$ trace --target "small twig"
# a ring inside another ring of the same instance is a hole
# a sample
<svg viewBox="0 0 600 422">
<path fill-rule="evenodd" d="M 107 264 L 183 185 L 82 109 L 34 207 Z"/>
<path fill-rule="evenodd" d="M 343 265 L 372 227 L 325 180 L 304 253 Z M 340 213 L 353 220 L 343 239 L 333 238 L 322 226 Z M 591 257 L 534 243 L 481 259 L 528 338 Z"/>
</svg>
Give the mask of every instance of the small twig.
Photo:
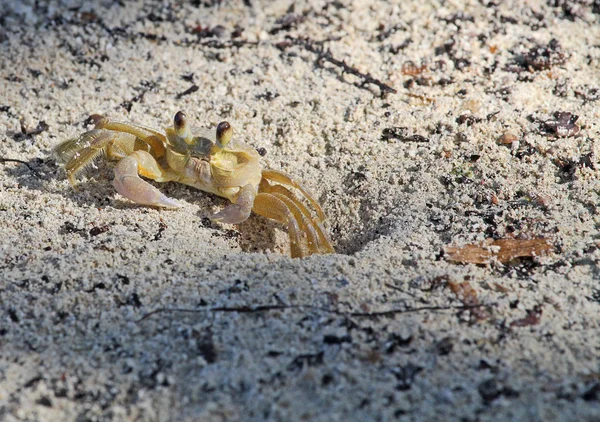
<svg viewBox="0 0 600 422">
<path fill-rule="evenodd" d="M 415 313 L 425 311 L 448 310 L 467 310 L 475 308 L 490 306 L 489 304 L 475 304 L 471 305 L 443 306 L 425 306 L 412 308 L 396 309 L 392 309 L 383 311 L 369 312 L 353 312 L 347 313 L 339 312 L 333 312 L 344 316 L 359 317 L 372 317 L 393 316 L 397 314 Z"/>
<path fill-rule="evenodd" d="M 362 79 L 363 81 L 361 85 L 373 84 L 379 87 L 382 92 L 397 93 L 395 89 L 367 73 L 367 74 L 361 72 L 357 69 L 347 64 L 345 61 L 334 58 L 330 51 L 324 51 L 323 47 L 318 47 L 316 42 L 309 39 L 305 39 L 290 37 L 286 37 L 292 44 L 301 46 L 308 51 L 316 54 L 319 56 L 317 62 L 326 61 L 342 69 L 342 73 L 348 73 L 356 76 Z"/>
<path fill-rule="evenodd" d="M 357 311 L 353 312 L 347 312 L 311 305 L 262 305 L 253 307 L 249 306 L 229 307 L 214 307 L 202 309 L 174 308 L 158 308 L 142 316 L 137 322 L 140 322 L 156 314 L 170 312 L 195 313 L 217 312 L 228 313 L 261 313 L 279 310 L 302 309 L 314 310 L 347 317 L 364 317 L 371 318 L 392 316 L 398 314 L 412 313 L 425 311 L 448 310 L 465 310 L 492 305 L 486 304 L 474 304 L 470 305 L 444 306 L 427 306 L 410 308 L 392 309 L 382 311 L 368 312 Z"/>
<path fill-rule="evenodd" d="M 7 162 L 17 163 L 25 165 L 28 169 L 38 177 L 40 177 L 40 173 L 35 169 L 27 162 L 22 160 L 16 159 L 6 158 L 0 157 L 0 163 L 9 163 Z"/>
<path fill-rule="evenodd" d="M 186 41 L 182 44 L 189 45 L 196 45 L 203 46 L 211 48 L 219 49 L 223 49 L 238 48 L 244 46 L 258 46 L 259 42 L 255 41 L 237 40 L 227 40 L 225 41 L 217 39 L 210 39 L 202 41 Z"/>
<path fill-rule="evenodd" d="M 417 296 L 397 286 L 390 283 L 385 283 L 385 286 L 392 289 L 408 295 L 414 298 Z"/>
</svg>

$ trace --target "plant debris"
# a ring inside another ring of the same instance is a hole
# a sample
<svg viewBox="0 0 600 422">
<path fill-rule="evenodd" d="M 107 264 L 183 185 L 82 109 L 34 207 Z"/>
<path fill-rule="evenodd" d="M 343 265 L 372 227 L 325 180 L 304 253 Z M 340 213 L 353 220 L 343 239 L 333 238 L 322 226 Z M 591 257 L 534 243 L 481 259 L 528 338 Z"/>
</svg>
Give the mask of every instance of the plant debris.
<svg viewBox="0 0 600 422">
<path fill-rule="evenodd" d="M 369 311 L 356 311 L 346 312 L 335 309 L 328 308 L 307 304 L 275 305 L 268 305 L 249 306 L 245 305 L 229 307 L 227 306 L 218 306 L 214 307 L 197 309 L 185 308 L 159 308 L 149 312 L 142 316 L 137 322 L 145 320 L 157 314 L 164 313 L 178 312 L 185 313 L 204 313 L 208 312 L 217 313 L 236 313 L 249 314 L 269 312 L 285 310 L 310 310 L 348 317 L 363 318 L 378 318 L 393 317 L 398 314 L 402 314 L 433 311 L 444 311 L 448 310 L 471 311 L 481 308 L 488 305 L 477 302 L 470 304 L 463 303 L 463 306 L 438 306 L 434 305 L 430 306 L 395 308 L 385 310 Z M 487 313 L 486 309 L 482 310 Z"/>
<path fill-rule="evenodd" d="M 459 301 L 463 303 L 464 306 L 468 307 L 471 314 L 477 321 L 484 321 L 490 317 L 490 313 L 481 304 L 477 296 L 477 292 L 468 281 L 458 282 L 449 281 L 448 285 L 450 289 L 455 295 Z"/>
<path fill-rule="evenodd" d="M 296 38 L 287 36 L 286 38 L 289 42 L 287 43 L 283 42 L 276 45 L 283 50 L 291 44 L 303 47 L 307 51 L 314 53 L 318 55 L 317 64 L 322 67 L 322 62 L 328 62 L 341 69 L 343 73 L 348 73 L 356 76 L 364 80 L 356 86 L 363 87 L 369 84 L 375 84 L 381 91 L 382 96 L 387 93 L 397 93 L 396 89 L 375 78 L 369 74 L 362 73 L 357 69 L 345 63 L 345 61 L 339 60 L 333 57 L 330 51 L 325 51 L 324 48 L 317 43 L 307 38 Z"/>
<path fill-rule="evenodd" d="M 548 253 L 554 251 L 554 247 L 544 238 L 536 238 L 534 239 L 499 239 L 495 240 L 491 239 L 486 240 L 483 245 L 468 244 L 461 247 L 455 246 L 450 246 L 445 249 L 448 261 L 459 263 L 488 264 L 495 258 L 502 264 L 506 264 L 517 258 L 532 257 L 540 256 Z"/>
<path fill-rule="evenodd" d="M 518 319 L 510 323 L 510 327 L 522 327 L 536 325 L 540 322 L 542 314 L 542 305 L 536 305 L 533 309 L 529 310 L 524 318 Z"/>
</svg>

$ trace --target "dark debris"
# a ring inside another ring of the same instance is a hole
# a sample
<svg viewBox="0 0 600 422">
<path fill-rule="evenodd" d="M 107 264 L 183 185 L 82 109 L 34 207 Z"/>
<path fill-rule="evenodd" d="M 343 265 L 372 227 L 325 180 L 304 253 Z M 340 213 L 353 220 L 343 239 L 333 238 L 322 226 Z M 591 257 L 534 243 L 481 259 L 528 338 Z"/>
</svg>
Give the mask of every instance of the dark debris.
<svg viewBox="0 0 600 422">
<path fill-rule="evenodd" d="M 600 98 L 600 88 L 596 87 L 583 86 L 583 87 L 576 88 L 573 92 L 576 97 L 581 99 L 586 103 L 598 101 Z"/>
<path fill-rule="evenodd" d="M 323 364 L 324 358 L 324 352 L 320 350 L 320 352 L 312 354 L 304 354 L 296 356 L 293 360 L 288 366 L 288 370 L 300 370 L 307 366 L 315 366 Z"/>
<path fill-rule="evenodd" d="M 135 308 L 140 308 L 142 305 L 142 303 L 139 296 L 136 292 L 133 292 L 128 298 L 125 305 L 132 306 Z"/>
<path fill-rule="evenodd" d="M 527 312 L 527 315 L 523 318 L 510 322 L 510 327 L 523 327 L 535 325 L 539 324 L 542 314 L 542 308 L 539 304 Z"/>
<path fill-rule="evenodd" d="M 302 15 L 291 13 L 289 13 L 276 20 L 275 25 L 269 32 L 272 35 L 276 34 L 283 31 L 288 31 L 295 28 L 306 20 L 306 17 Z"/>
<path fill-rule="evenodd" d="M 184 91 L 176 95 L 176 99 L 178 99 L 178 100 L 185 96 L 186 96 L 198 91 L 199 90 L 199 86 L 195 84 L 193 85 Z"/>
<path fill-rule="evenodd" d="M 167 224 L 161 219 L 159 223 L 159 227 L 158 231 L 154 236 L 152 240 L 155 241 L 157 241 L 161 239 L 164 231 L 168 228 Z"/>
<path fill-rule="evenodd" d="M 33 128 L 28 128 L 22 118 L 20 121 L 20 132 L 14 134 L 13 139 L 16 141 L 21 141 L 25 139 L 28 139 L 34 136 L 42 133 L 49 129 L 49 125 L 44 121 L 39 121 L 37 125 Z"/>
<path fill-rule="evenodd" d="M 197 25 L 196 27 L 192 28 L 190 32 L 195 35 L 196 35 L 198 39 L 207 38 L 224 38 L 227 32 L 226 28 L 221 25 L 217 25 L 211 28 L 206 26 Z"/>
<path fill-rule="evenodd" d="M 280 94 L 276 92 L 273 92 L 269 90 L 268 89 L 265 93 L 256 95 L 255 99 L 256 98 L 258 100 L 263 99 L 269 102 L 280 96 Z"/>
<path fill-rule="evenodd" d="M 547 135 L 555 135 L 559 137 L 568 137 L 577 135 L 580 131 L 580 127 L 576 123 L 579 117 L 569 112 L 555 112 L 555 119 L 551 119 L 543 122 L 544 128 Z"/>
<path fill-rule="evenodd" d="M 556 13 L 559 18 L 565 19 L 573 22 L 581 18 L 585 13 L 585 9 L 593 4 L 593 0 L 547 0 L 547 4 L 551 7 L 556 8 Z"/>
<path fill-rule="evenodd" d="M 266 148 L 262 147 L 258 147 L 260 148 L 256 148 L 257 153 L 261 156 L 261 157 L 266 155 L 267 153 L 267 152 Z"/>
<path fill-rule="evenodd" d="M 525 53 L 514 58 L 514 64 L 509 66 L 506 70 L 518 73 L 525 70 L 534 71 L 539 71 L 551 69 L 552 67 L 564 64 L 568 58 L 557 39 L 553 39 L 546 45 L 538 45 L 533 47 Z"/>
<path fill-rule="evenodd" d="M 386 342 L 383 346 L 383 350 L 386 354 L 390 354 L 394 352 L 398 348 L 403 348 L 407 347 L 412 343 L 413 337 L 411 333 L 405 334 L 401 333 L 399 334 L 395 333 L 391 333 L 388 338 Z"/>
<path fill-rule="evenodd" d="M 392 372 L 398 382 L 396 386 L 396 390 L 401 391 L 405 391 L 410 389 L 418 373 L 420 373 L 423 369 L 423 367 L 409 363 L 404 366 L 399 367 L 392 369 Z"/>
<path fill-rule="evenodd" d="M 429 142 L 429 139 L 420 135 L 415 134 L 411 135 L 408 134 L 408 128 L 404 127 L 390 127 L 382 130 L 381 140 L 385 140 L 388 141 L 392 139 L 398 140 L 402 142 L 408 142 L 425 143 Z"/>
<path fill-rule="evenodd" d="M 380 25 L 379 29 L 379 33 L 376 37 L 377 41 L 382 41 L 388 38 L 396 32 L 406 30 L 406 26 L 402 23 L 398 23 L 393 25 L 386 28 L 384 24 Z"/>
<path fill-rule="evenodd" d="M 501 396 L 510 397 L 519 397 L 519 392 L 508 386 L 503 385 L 493 378 L 491 378 L 479 384 L 478 391 L 484 403 L 488 404 L 495 400 Z"/>
<path fill-rule="evenodd" d="M 110 226 L 108 225 L 105 225 L 101 226 L 96 226 L 89 230 L 89 235 L 92 237 L 94 237 L 106 232 L 110 230 Z"/>
<path fill-rule="evenodd" d="M 135 89 L 140 92 L 130 100 L 123 101 L 119 106 L 122 107 L 128 112 L 130 112 L 133 106 L 133 104 L 142 101 L 144 97 L 147 93 L 156 89 L 158 85 L 158 81 L 154 81 L 142 80 L 139 85 Z"/>
</svg>

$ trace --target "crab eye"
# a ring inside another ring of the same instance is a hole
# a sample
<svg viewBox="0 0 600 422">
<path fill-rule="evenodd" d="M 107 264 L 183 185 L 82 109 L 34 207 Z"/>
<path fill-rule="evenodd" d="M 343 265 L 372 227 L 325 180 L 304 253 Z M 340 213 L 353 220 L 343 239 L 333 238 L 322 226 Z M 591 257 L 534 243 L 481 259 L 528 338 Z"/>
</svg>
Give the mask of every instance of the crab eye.
<svg viewBox="0 0 600 422">
<path fill-rule="evenodd" d="M 228 122 L 225 121 L 218 124 L 216 131 L 216 138 L 221 147 L 225 147 L 229 143 L 231 139 L 233 134 L 233 130 L 231 126 Z"/>
<path fill-rule="evenodd" d="M 187 123 L 187 117 L 185 113 L 179 110 L 175 115 L 173 120 L 174 126 L 174 131 L 177 137 L 182 139 L 189 144 L 192 140 L 192 136 Z"/>
<path fill-rule="evenodd" d="M 187 122 L 186 115 L 183 111 L 178 111 L 174 117 L 174 128 L 178 131 L 184 128 Z"/>
</svg>

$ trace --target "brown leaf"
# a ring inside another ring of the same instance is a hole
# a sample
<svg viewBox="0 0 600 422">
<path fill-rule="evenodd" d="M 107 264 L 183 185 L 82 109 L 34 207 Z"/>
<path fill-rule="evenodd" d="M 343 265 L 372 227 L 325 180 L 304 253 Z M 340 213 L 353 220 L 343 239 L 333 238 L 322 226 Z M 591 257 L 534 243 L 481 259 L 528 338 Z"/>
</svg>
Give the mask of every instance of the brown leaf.
<svg viewBox="0 0 600 422">
<path fill-rule="evenodd" d="M 528 239 L 529 240 L 515 239 L 502 239 L 494 240 L 490 239 L 486 240 L 482 246 L 471 244 L 460 247 L 456 246 L 450 246 L 446 248 L 447 259 L 454 262 L 463 263 L 486 264 L 496 257 L 499 262 L 505 264 L 516 258 L 525 257 L 533 257 L 542 255 L 553 251 L 554 247 L 544 238 Z"/>
</svg>

